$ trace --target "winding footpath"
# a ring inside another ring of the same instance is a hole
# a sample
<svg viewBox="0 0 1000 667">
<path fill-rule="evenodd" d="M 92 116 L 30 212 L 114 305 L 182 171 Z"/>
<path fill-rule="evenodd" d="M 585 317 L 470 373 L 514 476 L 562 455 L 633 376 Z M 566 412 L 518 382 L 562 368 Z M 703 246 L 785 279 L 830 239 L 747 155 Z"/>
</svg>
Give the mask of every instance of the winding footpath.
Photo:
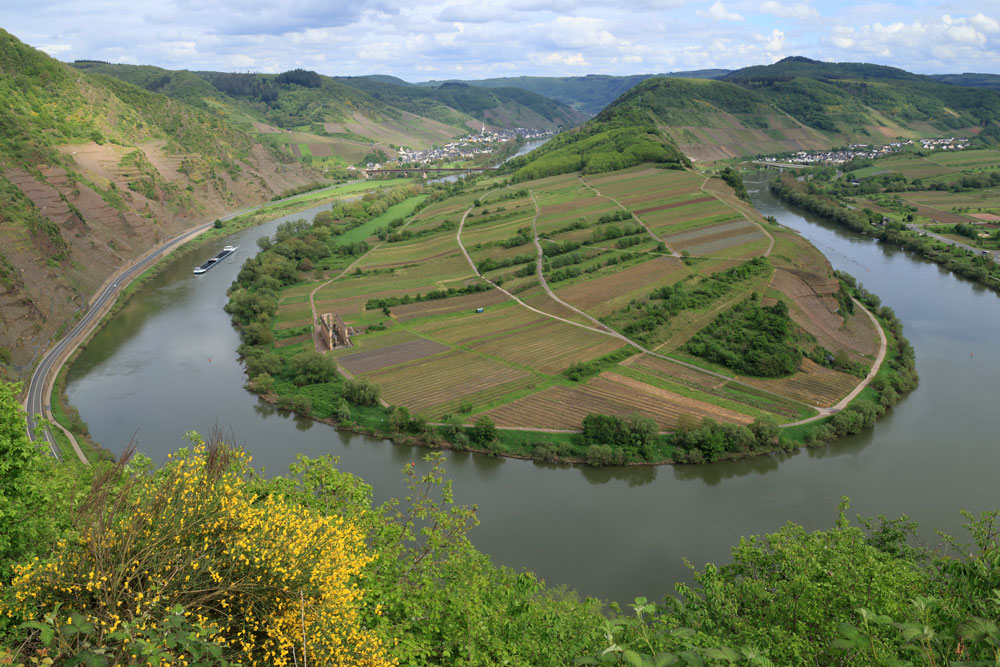
<svg viewBox="0 0 1000 667">
<path fill-rule="evenodd" d="M 80 461 L 86 463 L 87 459 L 74 436 L 55 421 L 51 411 L 50 399 L 55 380 L 64 363 L 91 334 L 125 288 L 148 268 L 181 246 L 213 227 L 214 220 L 178 235 L 162 243 L 137 260 L 121 268 L 109 277 L 91 300 L 89 306 L 72 330 L 45 353 L 36 367 L 30 379 L 24 404 L 27 434 L 32 441 L 36 440 L 35 434 L 39 424 L 43 425 L 42 435 L 52 456 L 62 461 L 62 454 L 49 425 L 56 425 L 67 437 Z M 245 208 L 218 218 L 223 221 L 282 204 L 293 203 L 298 200 L 351 185 L 358 181 L 340 184 Z M 39 423 L 39 414 L 44 421 Z"/>
<path fill-rule="evenodd" d="M 558 298 L 547 284 L 542 269 L 543 254 L 537 231 L 537 218 L 540 212 L 534 192 L 528 191 L 536 210 L 532 222 L 532 227 L 537 254 L 536 271 L 540 282 L 547 294 L 557 302 L 595 323 L 598 327 L 592 327 L 560 317 L 531 306 L 481 274 L 462 242 L 461 236 L 467 217 L 475 208 L 471 207 L 463 213 L 456 235 L 458 245 L 475 274 L 522 306 L 538 314 L 578 327 L 616 338 L 653 357 L 759 392 L 784 400 L 788 399 L 777 393 L 762 389 L 729 376 L 702 368 L 696 365 L 667 356 L 648 349 L 639 343 L 608 327 L 588 314 Z M 880 368 L 886 354 L 887 342 L 883 331 L 876 319 L 859 301 L 854 301 L 872 319 L 880 338 L 880 350 L 869 374 L 858 386 L 836 405 L 828 408 L 806 404 L 818 412 L 813 417 L 782 425 L 786 427 L 805 424 L 817 421 L 840 411 L 864 389 L 875 376 Z"/>
</svg>

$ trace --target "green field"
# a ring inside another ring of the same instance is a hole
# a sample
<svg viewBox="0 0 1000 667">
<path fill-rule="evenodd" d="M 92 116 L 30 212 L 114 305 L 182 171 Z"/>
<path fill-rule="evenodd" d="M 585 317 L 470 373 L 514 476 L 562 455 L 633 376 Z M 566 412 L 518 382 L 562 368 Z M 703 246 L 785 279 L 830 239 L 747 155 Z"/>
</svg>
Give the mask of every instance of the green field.
<svg viewBox="0 0 1000 667">
<path fill-rule="evenodd" d="M 318 313 L 335 312 L 355 333 L 352 346 L 330 353 L 345 374 L 366 377 L 381 387 L 383 400 L 435 422 L 456 414 L 468 425 L 487 415 L 502 429 L 579 430 L 585 414 L 605 410 L 624 418 L 635 412 L 653 420 L 661 431 L 672 431 L 690 415 L 743 425 L 763 416 L 781 423 L 816 414 L 809 404 L 775 389 L 726 384 L 739 372 L 681 352 L 687 340 L 751 294 L 777 294 L 793 306 L 806 292 L 820 302 L 833 296 L 802 291 L 801 280 L 794 295 L 783 296 L 774 278 L 782 267 L 804 270 L 808 284 L 829 285 L 830 269 L 820 255 L 785 232 L 764 229 L 703 187 L 704 175 L 643 167 L 583 178 L 570 174 L 496 188 L 498 179 L 482 178 L 451 196 L 412 196 L 329 242 L 338 245 L 367 242 L 362 254 L 337 261 L 338 270 L 321 281 L 306 272 L 282 290 L 273 329 L 288 341 L 309 325 L 312 292 Z M 631 365 L 636 351 L 621 337 L 685 359 L 689 367 L 663 360 L 657 370 Z M 802 340 L 815 340 L 821 326 L 796 306 Z M 312 344 L 298 343 L 278 348 L 283 363 L 290 363 Z M 782 255 L 747 263 L 769 247 L 768 233 L 776 238 Z M 557 294 L 553 299 L 540 283 L 535 235 L 540 236 L 542 277 Z M 844 382 L 844 376 L 812 374 L 809 383 Z M 692 249 L 689 260 L 672 255 L 671 246 Z M 380 238 L 374 232 L 395 220 L 405 220 Z M 330 404 L 311 390 L 304 393 L 321 406 Z M 675 290 L 661 308 L 661 290 Z"/>
</svg>

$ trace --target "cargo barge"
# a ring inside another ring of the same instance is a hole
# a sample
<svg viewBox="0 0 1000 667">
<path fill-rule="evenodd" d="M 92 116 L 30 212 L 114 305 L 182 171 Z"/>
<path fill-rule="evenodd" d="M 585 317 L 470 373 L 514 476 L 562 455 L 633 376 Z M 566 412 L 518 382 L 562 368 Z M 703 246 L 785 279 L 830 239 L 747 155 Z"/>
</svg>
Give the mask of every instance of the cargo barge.
<svg viewBox="0 0 1000 667">
<path fill-rule="evenodd" d="M 227 245 L 216 255 L 193 270 L 193 274 L 203 274 L 212 268 L 217 264 L 237 250 L 238 246 L 233 246 Z"/>
</svg>

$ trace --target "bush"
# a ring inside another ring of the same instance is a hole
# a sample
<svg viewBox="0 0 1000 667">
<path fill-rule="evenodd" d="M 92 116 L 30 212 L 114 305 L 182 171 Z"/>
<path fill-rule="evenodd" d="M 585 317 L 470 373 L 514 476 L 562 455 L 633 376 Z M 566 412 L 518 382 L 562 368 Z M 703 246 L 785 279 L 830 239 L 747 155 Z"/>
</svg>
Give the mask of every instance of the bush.
<svg viewBox="0 0 1000 667">
<path fill-rule="evenodd" d="M 76 519 L 77 538 L 61 542 L 46 561 L 33 561 L 16 569 L 7 613 L 42 630 L 27 639 L 36 645 L 52 642 L 53 629 L 72 642 L 52 647 L 59 665 L 73 656 L 89 664 L 134 664 L 137 650 L 152 664 L 174 663 L 223 664 L 223 660 L 249 664 L 291 664 L 293 646 L 301 646 L 305 634 L 311 659 L 318 664 L 390 665 L 390 660 L 379 638 L 362 623 L 362 592 L 355 580 L 374 558 L 366 549 L 365 534 L 353 521 L 315 511 L 274 494 L 259 495 L 247 479 L 253 476 L 246 453 L 223 446 L 206 446 L 197 438 L 192 452 L 183 450 L 159 472 L 147 465 L 127 466 L 127 456 L 95 482 Z M 57 610 L 59 622 L 50 625 L 44 614 Z M 92 650 L 83 647 L 80 636 L 90 638 Z"/>
<path fill-rule="evenodd" d="M 482 446 L 486 446 L 497 440 L 497 430 L 495 424 L 491 418 L 485 415 L 478 418 L 471 431 L 470 436 L 472 441 Z"/>
<path fill-rule="evenodd" d="M 366 378 L 353 378 L 345 382 L 344 389 L 344 397 L 349 401 L 360 406 L 376 406 L 379 402 L 381 391 L 380 387 L 370 380 Z"/>
<path fill-rule="evenodd" d="M 350 408 L 347 402 L 343 397 L 339 397 L 336 402 L 334 402 L 330 415 L 339 425 L 350 423 L 352 418 Z"/>
<path fill-rule="evenodd" d="M 312 409 L 312 401 L 306 396 L 295 394 L 297 395 L 285 395 L 279 396 L 277 404 L 280 409 L 290 411 L 303 416 L 310 416 Z"/>
<path fill-rule="evenodd" d="M 294 375 L 303 379 L 302 384 L 317 384 L 329 382 L 337 376 L 336 363 L 332 357 L 313 350 L 306 350 L 295 355 L 290 361 L 290 368 Z"/>
</svg>

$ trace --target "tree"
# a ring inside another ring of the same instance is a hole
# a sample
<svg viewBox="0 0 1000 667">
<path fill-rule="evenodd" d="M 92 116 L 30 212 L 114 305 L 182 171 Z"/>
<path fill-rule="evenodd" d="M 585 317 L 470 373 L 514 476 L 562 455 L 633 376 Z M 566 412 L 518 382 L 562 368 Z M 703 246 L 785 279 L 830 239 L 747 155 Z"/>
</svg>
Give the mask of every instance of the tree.
<svg viewBox="0 0 1000 667">
<path fill-rule="evenodd" d="M 476 443 L 482 446 L 485 446 L 497 440 L 497 430 L 494 422 L 489 416 L 483 415 L 477 419 L 471 433 L 471 439 Z"/>
<path fill-rule="evenodd" d="M 88 485 L 93 472 L 93 466 L 82 466 L 71 460 L 60 462 L 46 455 L 39 444 L 31 442 L 27 436 L 25 414 L 18 399 L 21 389 L 21 384 L 0 382 L 0 581 L 9 581 L 12 563 L 36 554 L 45 554 L 69 526 L 69 517 L 78 495 Z"/>
<path fill-rule="evenodd" d="M 381 391 L 380 387 L 370 380 L 366 378 L 353 378 L 344 383 L 344 397 L 349 401 L 357 405 L 364 406 L 373 406 L 378 404 Z"/>
<path fill-rule="evenodd" d="M 291 370 L 295 376 L 296 384 L 317 384 L 329 382 L 336 376 L 336 362 L 329 356 L 313 350 L 306 350 L 295 355 L 290 361 Z"/>
</svg>

